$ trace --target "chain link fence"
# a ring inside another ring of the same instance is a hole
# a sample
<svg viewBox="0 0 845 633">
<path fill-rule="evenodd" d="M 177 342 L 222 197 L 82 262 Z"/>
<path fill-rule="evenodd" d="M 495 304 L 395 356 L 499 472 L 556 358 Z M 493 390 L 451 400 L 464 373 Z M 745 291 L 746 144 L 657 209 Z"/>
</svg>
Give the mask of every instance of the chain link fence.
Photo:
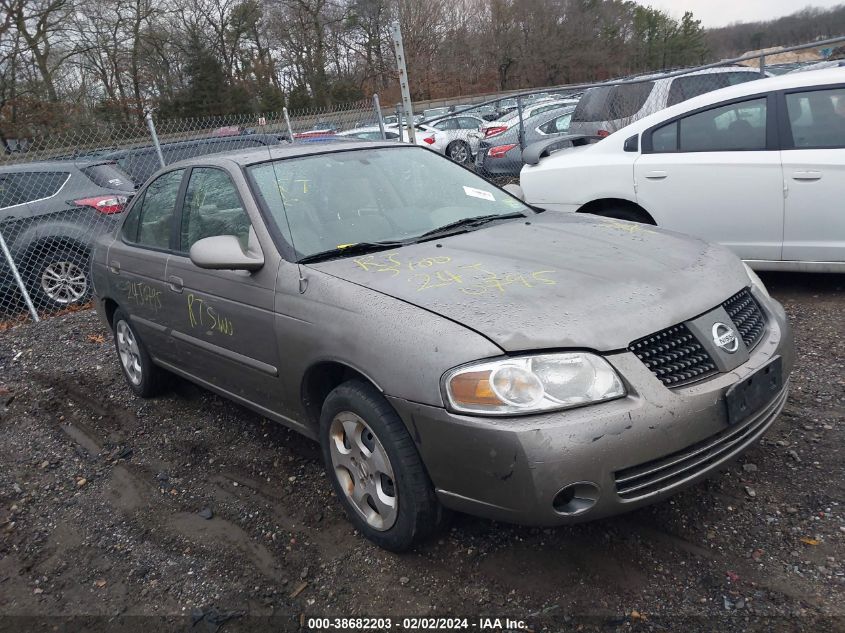
<svg viewBox="0 0 845 633">
<path fill-rule="evenodd" d="M 8 143 L 0 165 L 0 329 L 29 318 L 36 319 L 86 305 L 91 293 L 88 269 L 92 243 L 104 233 L 114 231 L 133 193 L 161 166 L 202 155 L 291 143 L 316 143 L 339 138 L 409 142 L 413 134 L 414 142 L 440 153 L 499 184 L 515 181 L 522 167 L 524 150 L 533 143 L 559 139 L 559 147 L 598 140 L 645 116 L 716 89 L 804 68 L 767 66 L 764 59 L 747 57 L 696 68 L 590 84 L 545 88 L 478 101 L 466 100 L 420 111 L 409 122 L 399 108 L 381 107 L 377 99 L 327 109 L 198 119 L 156 120 L 152 114 L 132 124 L 79 126 L 74 132 L 21 139 Z M 765 146 L 766 107 L 751 102 L 745 107 L 733 109 L 716 118 L 698 141 L 702 147 L 754 147 L 755 139 Z M 802 47 L 820 46 L 845 41 L 845 37 Z"/>
<path fill-rule="evenodd" d="M 71 132 L 14 140 L 0 156 L 0 331 L 23 320 L 42 318 L 86 305 L 90 297 L 89 263 L 92 245 L 103 234 L 115 231 L 125 207 L 140 186 L 162 166 L 203 155 L 296 143 L 320 142 L 354 130 L 373 138 L 381 138 L 377 114 L 370 100 L 326 109 L 197 119 L 157 120 L 149 113 L 144 120 L 132 124 L 83 126 Z"/>
</svg>

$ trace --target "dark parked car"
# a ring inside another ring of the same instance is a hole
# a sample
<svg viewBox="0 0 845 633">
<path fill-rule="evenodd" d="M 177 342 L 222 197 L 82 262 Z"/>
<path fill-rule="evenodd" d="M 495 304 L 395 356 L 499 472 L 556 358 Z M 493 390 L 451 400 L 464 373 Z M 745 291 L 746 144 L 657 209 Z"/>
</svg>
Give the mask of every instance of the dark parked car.
<svg viewBox="0 0 845 633">
<path fill-rule="evenodd" d="M 446 507 L 505 521 L 550 526 L 603 517 L 654 502 L 708 476 L 758 442 L 785 404 L 793 358 L 792 338 L 785 313 L 756 276 L 725 248 L 661 229 L 584 214 L 543 212 L 428 149 L 399 142 L 347 142 L 277 148 L 193 159 L 162 169 L 137 195 L 118 234 L 100 239 L 91 260 L 98 312 L 113 331 L 117 356 L 129 387 L 142 398 L 154 395 L 167 371 L 178 374 L 321 442 L 328 481 L 356 528 L 375 543 L 394 550 L 406 549 L 438 529 Z"/>
<path fill-rule="evenodd" d="M 162 143 L 161 148 L 165 164 L 170 164 L 182 160 L 203 155 L 268 146 L 277 145 L 281 142 L 278 136 L 267 134 L 250 134 L 244 135 L 215 137 L 168 143 Z M 125 172 L 129 174 L 137 187 L 141 186 L 154 172 L 161 168 L 160 162 L 155 147 L 150 145 L 139 147 L 122 149 L 104 154 L 103 158 L 115 161 Z"/>
<path fill-rule="evenodd" d="M 518 176 L 523 165 L 522 148 L 538 141 L 567 133 L 575 106 L 565 106 L 526 118 L 523 122 L 524 142 L 520 145 L 520 125 L 515 125 L 499 135 L 481 140 L 475 159 L 476 170 L 487 175 L 502 176 Z"/>
<path fill-rule="evenodd" d="M 0 230 L 21 276 L 38 308 L 58 308 L 87 299 L 90 291 L 88 262 L 91 244 L 101 234 L 113 231 L 128 199 L 134 194 L 132 180 L 112 162 L 61 160 L 0 167 Z M 13 273 L 4 258 L 0 255 L 0 286 L 6 289 L 16 284 Z"/>
</svg>

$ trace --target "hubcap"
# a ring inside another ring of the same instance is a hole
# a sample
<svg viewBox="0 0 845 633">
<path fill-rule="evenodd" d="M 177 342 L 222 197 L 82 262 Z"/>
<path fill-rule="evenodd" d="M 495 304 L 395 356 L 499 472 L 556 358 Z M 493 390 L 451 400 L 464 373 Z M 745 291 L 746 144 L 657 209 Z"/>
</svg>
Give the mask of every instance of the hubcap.
<svg viewBox="0 0 845 633">
<path fill-rule="evenodd" d="M 455 161 L 461 163 L 467 162 L 468 158 L 468 150 L 464 144 L 459 143 L 451 147 L 450 157 Z"/>
<path fill-rule="evenodd" d="M 388 530 L 397 521 L 398 499 L 393 470 L 386 452 L 379 440 L 367 424 L 355 413 L 346 411 L 337 414 L 331 422 L 329 444 L 333 469 L 340 486 L 355 509 L 368 525 L 379 531 Z"/>
<path fill-rule="evenodd" d="M 53 301 L 62 305 L 73 303 L 85 296 L 87 289 L 87 280 L 82 267 L 71 261 L 60 261 L 48 264 L 43 271 L 41 278 L 42 289 L 47 297 Z"/>
<path fill-rule="evenodd" d="M 142 372 L 139 348 L 134 335 L 131 329 L 125 321 L 122 320 L 117 323 L 116 329 L 117 341 L 117 347 L 120 359 L 128 378 L 133 385 L 140 385 L 142 378 Z"/>
</svg>

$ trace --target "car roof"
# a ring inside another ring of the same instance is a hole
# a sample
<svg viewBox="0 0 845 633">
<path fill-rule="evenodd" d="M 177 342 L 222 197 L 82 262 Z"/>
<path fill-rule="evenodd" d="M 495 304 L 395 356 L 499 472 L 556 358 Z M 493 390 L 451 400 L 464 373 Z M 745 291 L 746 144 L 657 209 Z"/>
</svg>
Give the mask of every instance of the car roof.
<svg viewBox="0 0 845 633">
<path fill-rule="evenodd" d="M 115 161 L 99 159 L 75 159 L 70 158 L 62 160 L 50 160 L 4 165 L 0 166 L 0 173 L 30 172 L 43 171 L 70 171 L 72 167 L 77 169 L 95 165 L 108 164 L 113 164 Z"/>
<path fill-rule="evenodd" d="M 189 139 L 161 142 L 160 146 L 162 150 L 187 147 L 196 145 L 209 144 L 222 144 L 229 143 L 240 140 L 257 140 L 263 142 L 267 142 L 271 144 L 280 142 L 277 135 L 264 133 L 257 134 L 243 134 L 219 136 L 208 136 Z M 151 144 L 146 144 L 129 147 L 125 147 L 112 150 L 103 155 L 101 158 L 114 158 L 122 156 L 130 152 L 156 152 L 155 146 Z"/>
<path fill-rule="evenodd" d="M 235 150 L 220 154 L 212 154 L 190 158 L 170 164 L 167 168 L 181 168 L 196 165 L 222 165 L 234 163 L 242 166 L 246 166 L 263 162 L 332 153 L 340 151 L 351 151 L 365 149 L 407 147 L 419 147 L 411 144 L 399 144 L 394 141 L 377 141 L 351 140 L 343 138 L 317 143 L 297 143 L 277 145 L 239 151 Z"/>
</svg>

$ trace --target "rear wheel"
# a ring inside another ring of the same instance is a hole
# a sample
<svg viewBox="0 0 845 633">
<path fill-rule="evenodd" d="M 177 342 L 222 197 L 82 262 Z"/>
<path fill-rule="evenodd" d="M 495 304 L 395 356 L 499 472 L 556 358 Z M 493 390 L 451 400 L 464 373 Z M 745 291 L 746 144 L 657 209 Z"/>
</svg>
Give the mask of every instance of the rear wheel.
<svg viewBox="0 0 845 633">
<path fill-rule="evenodd" d="M 459 141 L 454 141 L 447 146 L 446 155 L 455 162 L 462 164 L 469 164 L 473 158 L 469 144 L 464 141 L 457 140 Z"/>
<path fill-rule="evenodd" d="M 90 296 L 91 285 L 88 272 L 89 260 L 88 253 L 66 246 L 48 250 L 43 254 L 39 254 L 34 264 L 30 268 L 28 275 L 36 306 L 41 308 L 56 310 L 87 301 Z"/>
<path fill-rule="evenodd" d="M 323 404 L 320 421 L 320 438 L 326 470 L 334 490 L 350 520 L 365 537 L 383 548 L 394 551 L 404 551 L 431 535 L 442 522 L 443 513 L 416 448 L 402 421 L 387 401 L 371 384 L 353 379 L 337 387 L 328 396 Z"/>
<path fill-rule="evenodd" d="M 137 396 L 147 398 L 157 395 L 163 388 L 165 377 L 164 370 L 154 365 L 144 345 L 131 324 L 127 316 L 121 309 L 117 309 L 113 316 L 114 341 L 123 373 L 128 385 Z"/>
</svg>

